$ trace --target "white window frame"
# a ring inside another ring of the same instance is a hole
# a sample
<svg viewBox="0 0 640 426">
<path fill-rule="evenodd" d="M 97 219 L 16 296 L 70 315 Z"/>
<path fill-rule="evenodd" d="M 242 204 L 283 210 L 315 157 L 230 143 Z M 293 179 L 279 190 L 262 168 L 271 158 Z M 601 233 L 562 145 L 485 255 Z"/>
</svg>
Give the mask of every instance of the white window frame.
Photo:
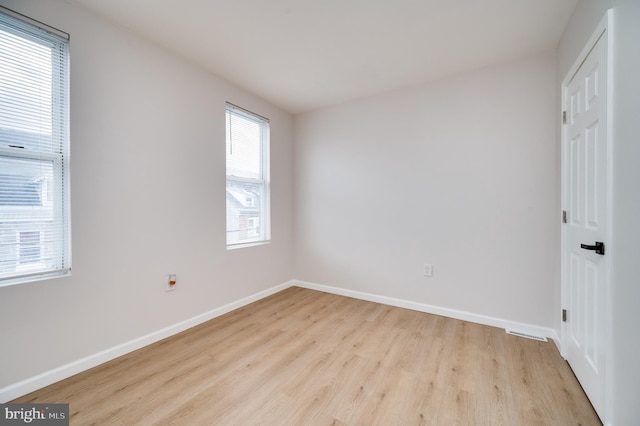
<svg viewBox="0 0 640 426">
<path fill-rule="evenodd" d="M 49 183 L 51 188 L 45 185 L 41 194 L 42 207 L 53 212 L 41 218 L 55 223 L 52 244 L 40 247 L 41 253 L 52 252 L 53 261 L 49 263 L 41 262 L 34 264 L 20 265 L 19 253 L 20 247 L 19 231 L 14 250 L 16 267 L 14 273 L 6 273 L 0 276 L 0 286 L 18 284 L 70 275 L 71 269 L 70 203 L 69 194 L 70 171 L 69 166 L 69 38 L 69 34 L 1 6 L 0 7 L 0 18 L 7 32 L 27 40 L 52 47 L 52 55 L 59 60 L 52 60 L 52 140 L 56 141 L 56 149 L 52 151 L 33 149 L 17 146 L 0 139 L 0 156 L 9 159 L 34 161 L 51 164 L 53 171 L 53 181 Z M 9 206 L 9 218 L 21 220 L 20 209 L 24 210 L 24 218 L 34 219 L 32 208 L 19 206 Z M 24 228 L 21 232 L 40 232 L 42 242 L 42 229 L 33 228 Z"/>
<path fill-rule="evenodd" d="M 229 223 L 226 224 L 226 246 L 228 250 L 271 243 L 270 208 L 270 127 L 269 120 L 261 116 L 227 102 L 225 110 L 225 118 L 229 112 L 260 124 L 260 133 L 261 137 L 260 144 L 262 165 L 261 163 L 262 176 L 258 179 L 245 176 L 237 176 L 229 174 L 227 166 L 226 183 L 234 183 L 238 184 L 247 183 L 256 184 L 262 186 L 262 200 L 259 218 L 260 228 L 260 232 L 252 231 L 251 238 L 247 238 L 237 242 L 229 242 Z M 228 120 L 225 120 L 225 126 L 228 126 Z"/>
</svg>

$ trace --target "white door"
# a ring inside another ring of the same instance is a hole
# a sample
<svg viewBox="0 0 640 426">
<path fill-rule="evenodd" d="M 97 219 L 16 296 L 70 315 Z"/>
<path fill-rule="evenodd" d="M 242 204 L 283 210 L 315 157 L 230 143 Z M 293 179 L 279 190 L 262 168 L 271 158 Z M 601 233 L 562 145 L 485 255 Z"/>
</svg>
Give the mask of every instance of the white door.
<svg viewBox="0 0 640 426">
<path fill-rule="evenodd" d="M 608 231 L 608 182 L 610 170 L 608 170 L 608 133 L 607 110 L 608 106 L 607 79 L 607 41 L 608 31 L 603 31 L 574 74 L 565 80 L 563 98 L 565 113 L 563 128 L 563 178 L 564 182 L 563 211 L 566 222 L 563 227 L 563 307 L 566 311 L 566 322 L 563 328 L 563 353 L 599 415 L 604 421 L 605 393 L 605 366 L 608 281 L 609 274 Z"/>
</svg>

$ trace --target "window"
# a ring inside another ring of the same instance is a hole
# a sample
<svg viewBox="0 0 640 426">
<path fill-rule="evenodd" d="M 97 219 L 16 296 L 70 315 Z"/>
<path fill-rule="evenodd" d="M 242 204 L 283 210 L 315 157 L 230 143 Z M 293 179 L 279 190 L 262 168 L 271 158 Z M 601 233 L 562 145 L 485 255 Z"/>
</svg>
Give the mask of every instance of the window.
<svg viewBox="0 0 640 426">
<path fill-rule="evenodd" d="M 0 286 L 68 274 L 70 270 L 70 246 L 68 172 L 69 168 L 68 95 L 68 35 L 4 8 L 0 8 Z"/>
<path fill-rule="evenodd" d="M 244 245 L 266 242 L 270 241 L 269 203 L 269 120 L 232 105 L 227 103 L 226 112 L 226 212 L 227 248 L 240 247 Z"/>
</svg>

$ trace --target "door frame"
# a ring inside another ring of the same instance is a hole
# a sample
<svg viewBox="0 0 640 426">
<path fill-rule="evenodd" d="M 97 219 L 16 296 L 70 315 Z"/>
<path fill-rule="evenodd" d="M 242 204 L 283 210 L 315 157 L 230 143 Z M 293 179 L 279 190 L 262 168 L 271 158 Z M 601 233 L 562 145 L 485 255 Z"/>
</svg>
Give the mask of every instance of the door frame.
<svg viewBox="0 0 640 426">
<path fill-rule="evenodd" d="M 561 83 L 561 118 L 560 122 L 561 140 L 561 212 L 567 209 L 567 173 L 568 147 L 567 129 L 562 120 L 562 112 L 567 110 L 567 91 L 569 84 L 587 57 L 600 39 L 606 35 L 605 49 L 607 61 L 606 65 L 607 69 L 606 126 L 607 143 L 606 158 L 607 169 L 606 174 L 606 208 L 607 223 L 605 228 L 606 236 L 606 247 L 609 266 L 608 274 L 604 278 L 605 291 L 604 310 L 605 331 L 604 372 L 605 393 L 604 412 L 600 414 L 602 423 L 606 425 L 610 416 L 613 391 L 611 358 L 608 349 L 612 347 L 611 283 L 611 267 L 615 254 L 612 234 L 613 211 L 612 207 L 613 185 L 613 152 L 612 117 L 613 73 L 612 65 L 613 45 L 613 9 L 609 9 L 600 21 Z M 568 260 L 566 242 L 567 227 L 561 226 L 561 309 L 566 309 L 569 305 Z M 560 319 L 561 344 L 560 353 L 566 360 L 569 334 L 567 324 Z"/>
</svg>

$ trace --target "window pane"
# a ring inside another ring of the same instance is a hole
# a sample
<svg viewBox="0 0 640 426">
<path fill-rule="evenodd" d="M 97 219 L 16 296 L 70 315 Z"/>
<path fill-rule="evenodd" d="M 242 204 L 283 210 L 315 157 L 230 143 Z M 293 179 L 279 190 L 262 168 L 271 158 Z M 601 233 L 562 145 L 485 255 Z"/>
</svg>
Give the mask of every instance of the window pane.
<svg viewBox="0 0 640 426">
<path fill-rule="evenodd" d="M 226 197 L 227 216 L 226 220 L 227 246 L 267 241 L 270 237 L 269 222 L 269 178 L 268 174 L 269 124 L 267 120 L 227 104 L 226 117 L 226 162 L 227 166 Z"/>
<path fill-rule="evenodd" d="M 263 201 L 264 185 L 255 183 L 236 182 L 227 180 L 227 244 L 256 241 L 264 239 L 261 220 L 263 205 Z"/>
<path fill-rule="evenodd" d="M 50 191 L 53 186 L 53 162 L 38 160 L 0 156 L 0 221 L 7 220 L 34 212 L 33 208 L 28 212 L 24 209 L 16 209 L 15 207 L 23 206 L 44 207 L 51 207 L 51 197 Z"/>
<path fill-rule="evenodd" d="M 53 113 L 52 104 L 52 46 L 46 45 L 0 30 L 0 73 L 3 77 L 0 81 L 0 129 L 2 138 L 8 140 L 9 144 L 26 147 L 30 147 L 42 141 L 46 143 L 51 138 Z M 29 136 L 23 139 L 25 135 Z"/>
<path fill-rule="evenodd" d="M 227 175 L 241 177 L 255 178 L 256 179 L 261 178 L 262 171 L 261 144 L 261 123 L 229 111 L 227 111 L 227 135 L 226 139 L 227 159 Z"/>
<path fill-rule="evenodd" d="M 31 267 L 51 268 L 55 266 L 59 249 L 52 192 L 55 186 L 54 179 L 54 162 L 31 159 L 0 156 L 0 277 L 24 271 L 23 265 L 27 264 Z"/>
</svg>

